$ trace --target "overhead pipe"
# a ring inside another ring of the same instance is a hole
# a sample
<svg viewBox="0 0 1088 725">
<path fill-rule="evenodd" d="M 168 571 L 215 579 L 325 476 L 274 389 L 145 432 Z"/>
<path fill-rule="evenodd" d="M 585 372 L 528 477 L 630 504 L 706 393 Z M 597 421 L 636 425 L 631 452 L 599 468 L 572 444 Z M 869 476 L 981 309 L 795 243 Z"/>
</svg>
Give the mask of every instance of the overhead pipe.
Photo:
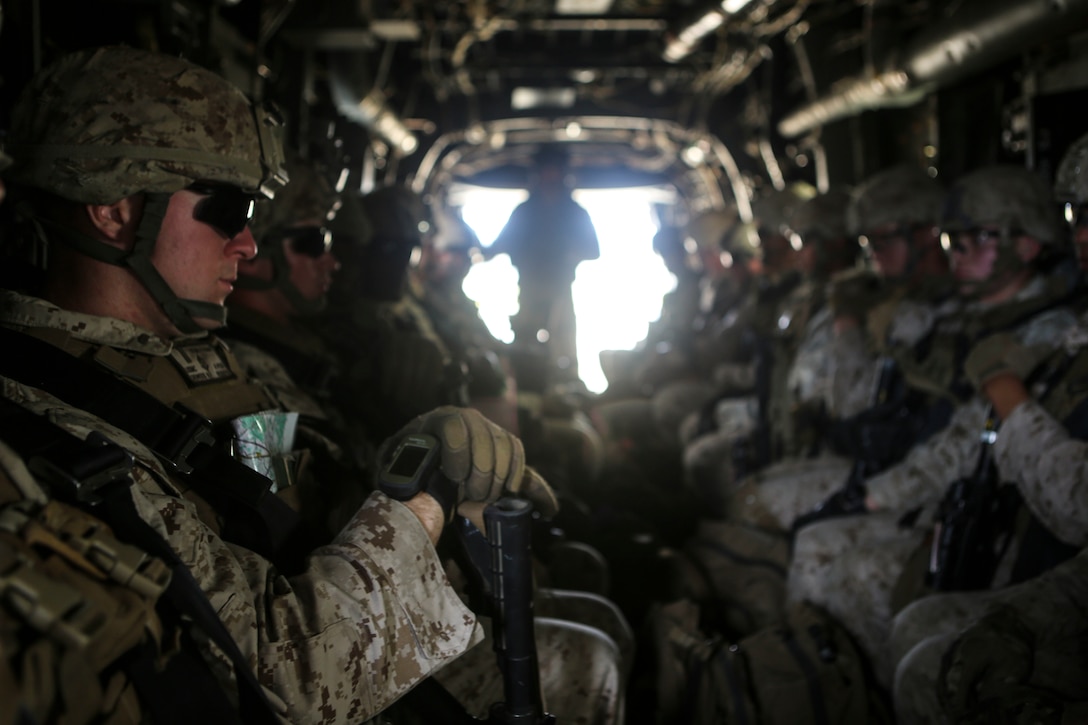
<svg viewBox="0 0 1088 725">
<path fill-rule="evenodd" d="M 410 155 L 418 149 L 419 141 L 391 107 L 378 86 L 365 80 L 363 70 L 366 66 L 366 55 L 354 52 L 329 52 L 329 81 L 332 98 L 338 110 L 348 118 L 362 125 L 401 154 Z"/>
<path fill-rule="evenodd" d="M 669 35 L 662 56 L 667 62 L 676 63 L 691 55 L 703 39 L 715 32 L 729 19 L 745 8 L 753 0 L 722 0 L 711 3 L 695 13 L 690 20 L 674 33 Z"/>
<path fill-rule="evenodd" d="M 836 91 L 801 107 L 781 120 L 778 125 L 778 132 L 785 137 L 794 137 L 831 122 L 852 116 L 871 109 L 912 105 L 934 90 L 993 65 L 1053 36 L 1081 27 L 1088 16 L 1088 0 L 1002 0 L 998 2 L 976 2 L 929 32 L 923 33 L 907 45 L 899 65 L 872 76 L 858 77 L 839 83 Z"/>
</svg>

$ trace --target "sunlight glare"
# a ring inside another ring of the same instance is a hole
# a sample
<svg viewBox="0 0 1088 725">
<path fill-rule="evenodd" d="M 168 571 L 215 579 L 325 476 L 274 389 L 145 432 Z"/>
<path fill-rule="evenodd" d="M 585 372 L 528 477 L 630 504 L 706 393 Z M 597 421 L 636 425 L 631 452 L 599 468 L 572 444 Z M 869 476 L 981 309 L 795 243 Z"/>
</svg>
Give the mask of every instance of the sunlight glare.
<svg viewBox="0 0 1088 725">
<path fill-rule="evenodd" d="M 572 290 L 577 321 L 577 346 L 580 377 L 590 391 L 601 393 L 608 385 L 600 366 L 599 351 L 610 349 L 630 349 L 645 337 L 650 322 L 660 318 L 662 296 L 675 287 L 675 280 L 652 249 L 652 239 L 656 229 L 647 192 L 639 189 L 576 190 L 574 197 L 590 214 L 598 235 L 601 258 L 579 264 Z M 507 343 L 513 339 L 508 317 L 517 311 L 517 272 L 506 255 L 474 265 L 464 285 L 464 293 L 477 302 L 481 316 L 493 335 Z M 463 218 L 476 232 L 484 246 L 489 246 L 498 235 L 513 209 L 527 197 L 524 191 L 478 188 L 464 196 Z"/>
</svg>

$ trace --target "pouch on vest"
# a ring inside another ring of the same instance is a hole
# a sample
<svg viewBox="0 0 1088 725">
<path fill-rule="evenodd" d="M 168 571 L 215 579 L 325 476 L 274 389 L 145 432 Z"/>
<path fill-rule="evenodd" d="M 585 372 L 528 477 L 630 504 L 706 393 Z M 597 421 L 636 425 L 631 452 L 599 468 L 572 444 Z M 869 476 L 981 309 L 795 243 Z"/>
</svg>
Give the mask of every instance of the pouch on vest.
<svg viewBox="0 0 1088 725">
<path fill-rule="evenodd" d="M 115 539 L 109 527 L 83 511 L 55 501 L 43 505 L 24 500 L 0 506 L 0 606 L 5 614 L 0 619 L 0 665 L 10 673 L 10 689 L 5 688 L 0 714 L 19 712 L 20 719 L 4 717 L 4 722 L 69 723 L 103 722 L 118 725 L 141 722 L 144 710 L 122 662 L 140 648 L 151 654 L 148 666 L 160 666 L 168 658 L 171 645 L 164 643 L 163 626 L 155 606 L 171 577 L 163 562 Z M 10 485 L 1 475 L 0 485 Z"/>
</svg>

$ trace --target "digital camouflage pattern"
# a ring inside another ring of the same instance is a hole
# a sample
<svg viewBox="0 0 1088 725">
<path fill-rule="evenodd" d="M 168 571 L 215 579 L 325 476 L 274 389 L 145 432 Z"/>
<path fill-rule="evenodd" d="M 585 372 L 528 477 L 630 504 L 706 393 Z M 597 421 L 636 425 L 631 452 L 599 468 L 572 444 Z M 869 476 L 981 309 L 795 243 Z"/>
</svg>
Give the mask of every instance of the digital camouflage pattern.
<svg viewBox="0 0 1088 725">
<path fill-rule="evenodd" d="M 1038 174 L 1018 166 L 992 166 L 968 174 L 958 179 L 947 196 L 941 215 L 941 228 L 952 232 L 974 230 L 986 224 L 994 224 L 1010 234 L 1020 232 L 1028 234 L 1044 245 L 1056 245 L 1065 239 L 1065 229 L 1054 203 L 1051 190 Z"/>
<path fill-rule="evenodd" d="M 536 617 L 534 627 L 545 710 L 556 716 L 557 722 L 585 725 L 620 725 L 624 720 L 623 697 L 623 681 L 618 664 L 620 657 L 616 644 L 600 630 L 568 621 Z M 488 632 L 485 642 L 474 648 L 451 666 L 444 668 L 436 674 L 436 679 L 462 702 L 470 714 L 485 719 L 492 704 L 503 701 L 503 681 L 496 666 L 495 655 L 492 649 L 489 619 L 480 620 Z"/>
<path fill-rule="evenodd" d="M 37 75 L 22 95 L 13 113 L 7 149 L 18 159 L 8 173 L 10 180 L 84 204 L 108 204 L 138 192 L 174 193 L 198 179 L 236 185 L 251 191 L 271 194 L 286 181 L 275 127 L 278 122 L 265 112 L 256 112 L 243 93 L 218 76 L 187 61 L 153 52 L 119 46 L 83 51 L 66 56 Z"/>
<path fill-rule="evenodd" d="M 544 622 L 537 627 L 538 635 L 549 647 L 538 646 L 538 656 L 542 674 L 542 689 L 548 702 L 560 707 L 565 716 L 587 722 L 612 722 L 595 715 L 604 708 L 611 710 L 617 707 L 615 700 L 633 657 L 633 635 L 619 610 L 606 599 L 583 593 L 542 590 L 533 605 L 537 616 L 573 621 L 585 626 L 569 627 L 563 622 Z M 339 458 L 344 454 L 336 445 L 312 427 L 316 422 L 327 428 L 341 422 L 329 402 L 315 399 L 299 387 L 275 358 L 259 348 L 243 343 L 234 343 L 233 348 L 246 374 L 260 381 L 284 410 L 300 411 L 298 448 L 307 445 L 324 448 L 324 454 Z M 447 665 L 439 678 L 463 705 L 486 714 L 490 704 L 502 700 L 502 682 L 489 641 L 478 646 L 479 654 L 461 658 Z M 293 497 L 304 514 L 317 510 L 335 524 L 344 525 L 347 512 L 313 501 L 305 490 Z M 334 499 L 339 502 L 355 500 L 363 486 L 356 480 L 355 492 L 338 487 Z M 586 686 L 585 671 L 593 672 L 589 681 L 601 683 L 604 692 Z M 329 482 L 323 480 L 322 495 L 331 497 Z M 368 441 L 352 441 L 353 445 L 369 445 Z M 261 329 L 273 335 L 265 323 Z"/>
<path fill-rule="evenodd" d="M 953 480 L 970 475 L 976 465 L 980 434 L 990 405 L 980 395 L 957 407 L 945 428 L 911 450 L 902 462 L 866 481 L 869 499 L 888 514 L 874 514 L 821 522 L 798 531 L 789 573 L 789 595 L 792 601 L 807 599 L 827 608 L 858 638 L 860 644 L 874 660 L 878 678 L 888 684 L 891 674 L 886 644 L 892 615 L 892 594 L 908 559 L 928 530 L 933 508 Z M 1056 349 L 1076 320 L 1068 310 L 1061 309 L 1039 313 L 1015 329 L 1017 337 L 1026 344 L 1047 344 Z M 903 512 L 917 506 L 929 507 L 919 518 L 919 529 L 903 528 L 897 524 Z M 1006 458 L 1004 462 L 1012 468 L 998 468 L 1003 480 L 1018 480 L 1017 462 Z M 1070 486 L 1070 479 L 1063 474 L 1064 487 Z"/>
<path fill-rule="evenodd" d="M 781 233 L 788 228 L 793 215 L 802 203 L 816 196 L 815 188 L 803 182 L 796 182 L 780 190 L 771 190 L 754 200 L 752 205 L 753 221 L 758 227 L 775 233 Z"/>
<path fill-rule="evenodd" d="M 0 624 L 0 722 L 61 722 L 77 724 L 105 721 L 119 725 L 141 722 L 143 707 L 125 670 L 115 666 L 122 656 L 144 642 L 152 656 L 146 664 L 163 664 L 172 652 L 170 631 L 165 632 L 154 605 L 171 577 L 164 563 L 117 540 L 109 528 L 85 512 L 48 499 L 16 452 L 0 441 L 0 569 L 3 573 L 0 597 L 5 609 Z"/>
<path fill-rule="evenodd" d="M 846 189 L 833 189 L 803 201 L 791 215 L 786 226 L 804 239 L 829 240 L 848 236 L 848 230 L 845 213 L 851 197 Z"/>
<path fill-rule="evenodd" d="M 1088 687 L 1088 663 L 1084 655 L 1088 632 L 1088 620 L 1083 613 L 1088 602 L 1088 550 L 1036 578 L 1006 589 L 989 592 L 970 592 L 933 595 L 910 605 L 896 617 L 890 645 L 893 660 L 896 665 L 894 688 L 896 711 L 900 723 L 993 722 L 996 715 L 977 719 L 990 706 L 995 712 L 1006 707 L 1011 716 L 1022 702 L 1033 702 L 1060 714 L 1064 703 L 1084 700 Z M 1038 719 L 1041 712 L 1036 710 L 1036 718 L 1010 719 L 1001 722 L 1059 722 Z"/>
<path fill-rule="evenodd" d="M 798 516 L 809 511 L 845 484 L 853 462 L 840 456 L 826 454 L 813 459 L 787 459 L 754 474 L 752 478 L 741 483 L 731 495 L 727 510 L 730 520 L 779 531 L 787 531 Z"/>
<path fill-rule="evenodd" d="M 883 171 L 871 177 L 853 191 L 851 203 L 847 211 L 848 227 L 856 234 L 865 234 L 889 224 L 920 225 L 935 224 L 939 218 L 944 195 L 941 185 L 917 166 L 900 165 Z"/>
<path fill-rule="evenodd" d="M 133 453 L 137 460 L 133 493 L 138 513 L 167 540 L 190 569 L 286 720 L 301 723 L 363 720 L 375 715 L 424 677 L 451 661 L 480 639 L 475 618 L 453 591 L 425 530 L 409 509 L 379 494 L 372 495 L 331 543 L 313 551 L 301 573 L 285 578 L 268 560 L 219 538 L 214 520 L 181 490 L 151 452 L 127 434 L 44 393 L 5 379 L 3 396 L 39 414 L 47 415 L 61 427 L 81 437 L 94 429 Z M 117 320 L 61 311 L 42 303 L 49 311 L 48 324 L 77 331 L 83 337 L 113 344 L 138 354 L 170 348 L 170 344 L 132 325 Z M 229 686 L 229 660 L 209 645 L 218 673 Z M 29 316 L 24 314 L 4 315 L 4 324 L 11 326 L 15 318 Z"/>
<path fill-rule="evenodd" d="M 1056 174 L 1054 189 L 1055 196 L 1059 201 L 1077 204 L 1083 204 L 1088 202 L 1088 134 L 1077 139 L 1066 152 L 1062 159 Z"/>
<path fill-rule="evenodd" d="M 1043 644 L 1042 657 L 1036 656 L 1036 667 L 1046 667 L 1030 677 L 1033 683 L 1052 685 L 1065 695 L 1082 694 L 1088 681 L 1088 664 L 1078 655 L 1088 627 L 1079 604 L 1072 615 L 1062 611 L 1071 602 L 1084 602 L 1082 581 L 1088 560 L 1083 552 L 1078 557 L 1025 584 L 995 592 L 940 595 L 914 603 L 896 617 L 891 643 L 892 662 L 899 663 L 896 678 L 897 701 L 905 722 L 923 722 L 937 711 L 935 680 L 936 669 L 928 668 L 945 653 L 958 633 L 996 605 L 1012 606 Z M 1065 416 L 1032 400 L 1019 405 L 1002 423 L 994 449 L 995 462 L 1006 477 L 1015 480 L 1027 507 L 1060 540 L 1078 546 L 1088 545 L 1088 495 L 1085 490 L 1085 442 L 1073 438 L 1058 421 Z M 1060 354 L 1078 355 L 1053 394 L 1068 407 L 1079 397 L 1065 389 L 1072 384 L 1078 391 L 1084 382 L 1085 322 L 1083 315 L 1078 326 L 1068 333 Z M 988 651 L 972 652 L 961 649 L 960 654 L 979 667 L 982 660 L 999 656 L 1000 647 L 991 647 Z"/>
<path fill-rule="evenodd" d="M 598 630 L 603 633 L 617 646 L 617 662 L 622 682 L 626 681 L 634 662 L 635 640 L 633 631 L 616 604 L 600 594 L 570 589 L 538 588 L 534 594 L 534 616 L 541 618 L 568 621 Z"/>
<path fill-rule="evenodd" d="M 995 461 L 1001 470 L 1017 470 L 1019 474 L 1018 484 L 1027 505 L 1038 519 L 1063 542 L 1079 546 L 1088 546 L 1088 458 L 1085 454 L 1088 444 L 1070 437 L 1054 416 L 1034 401 L 1027 401 L 1013 411 L 1003 423 L 994 449 Z"/>
</svg>

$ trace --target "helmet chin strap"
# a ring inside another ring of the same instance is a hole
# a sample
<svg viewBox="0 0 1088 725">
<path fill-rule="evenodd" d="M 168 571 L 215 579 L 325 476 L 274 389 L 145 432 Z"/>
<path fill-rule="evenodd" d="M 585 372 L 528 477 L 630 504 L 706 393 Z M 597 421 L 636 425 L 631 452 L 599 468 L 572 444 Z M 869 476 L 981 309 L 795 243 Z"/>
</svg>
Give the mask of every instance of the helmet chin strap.
<svg viewBox="0 0 1088 725">
<path fill-rule="evenodd" d="M 218 327 L 226 323 L 226 307 L 214 303 L 179 299 L 152 263 L 151 258 L 163 221 L 171 194 L 145 193 L 145 203 L 132 250 L 125 250 L 117 248 L 47 219 L 35 217 L 38 222 L 51 229 L 51 235 L 84 255 L 112 265 L 128 268 L 160 306 L 172 324 L 183 334 L 199 333 L 205 330 L 196 320 L 205 318 Z"/>
<path fill-rule="evenodd" d="M 225 306 L 214 303 L 179 298 L 152 263 L 151 257 L 164 220 L 171 194 L 147 193 L 143 213 L 137 230 L 133 250 L 125 257 L 124 265 L 131 269 L 137 278 L 159 304 L 170 321 L 184 334 L 201 333 L 205 328 L 198 323 L 197 319 L 209 320 L 216 327 L 222 327 L 226 322 L 227 312 Z"/>
</svg>

